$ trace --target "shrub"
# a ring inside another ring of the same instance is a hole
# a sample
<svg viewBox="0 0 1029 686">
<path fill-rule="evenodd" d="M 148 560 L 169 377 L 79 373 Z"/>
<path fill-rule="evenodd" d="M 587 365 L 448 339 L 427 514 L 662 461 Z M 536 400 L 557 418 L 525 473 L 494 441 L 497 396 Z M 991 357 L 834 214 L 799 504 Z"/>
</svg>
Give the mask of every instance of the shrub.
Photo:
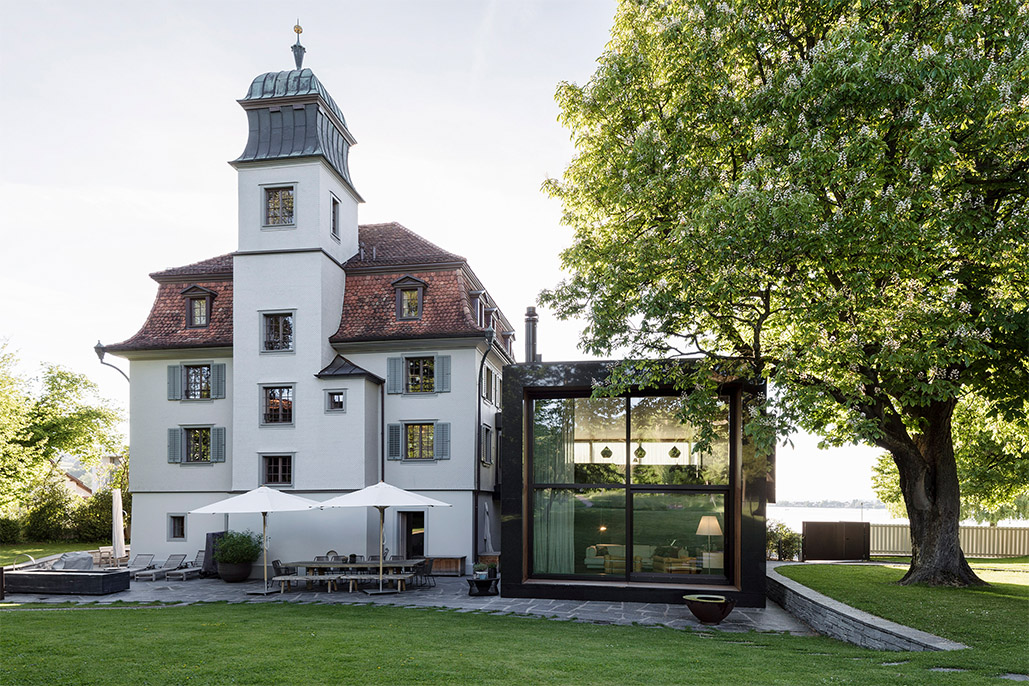
<svg viewBox="0 0 1029 686">
<path fill-rule="evenodd" d="M 802 536 L 780 522 L 770 520 L 767 525 L 766 550 L 768 559 L 789 560 L 795 560 L 801 552 Z"/>
<path fill-rule="evenodd" d="M 21 524 L 17 518 L 0 517 L 0 544 L 14 544 L 21 542 Z"/>
<path fill-rule="evenodd" d="M 96 492 L 72 512 L 71 521 L 71 529 L 76 540 L 86 542 L 110 542 L 112 535 L 112 494 L 110 490 L 102 490 Z"/>
<path fill-rule="evenodd" d="M 41 481 L 33 491 L 29 498 L 23 528 L 24 537 L 28 540 L 36 542 L 49 542 L 67 540 L 70 534 L 71 496 L 59 479 L 55 475 Z"/>
<path fill-rule="evenodd" d="M 229 531 L 218 540 L 214 555 L 215 561 L 225 563 L 251 563 L 257 560 L 262 550 L 262 539 L 260 535 L 247 530 L 243 532 Z"/>
</svg>

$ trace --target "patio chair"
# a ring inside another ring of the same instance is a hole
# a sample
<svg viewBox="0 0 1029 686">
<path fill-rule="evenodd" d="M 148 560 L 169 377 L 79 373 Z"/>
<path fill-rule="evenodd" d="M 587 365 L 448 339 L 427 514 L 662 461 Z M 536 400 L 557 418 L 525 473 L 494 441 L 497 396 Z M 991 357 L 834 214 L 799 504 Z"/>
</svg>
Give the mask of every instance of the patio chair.
<svg viewBox="0 0 1029 686">
<path fill-rule="evenodd" d="M 152 566 L 154 554 L 137 554 L 126 567 L 118 567 L 116 566 L 104 568 L 107 570 L 127 570 L 130 574 L 130 578 L 135 578 L 136 573 L 148 569 Z"/>
<path fill-rule="evenodd" d="M 280 583 L 281 587 L 281 591 L 285 591 L 287 587 L 291 589 L 293 583 L 300 581 L 300 577 L 297 574 L 297 568 L 282 565 L 280 559 L 272 560 L 272 565 L 274 573 L 272 581 Z"/>
<path fill-rule="evenodd" d="M 169 556 L 161 567 L 147 569 L 136 573 L 135 578 L 137 581 L 146 580 L 153 581 L 166 578 L 168 572 L 179 568 L 183 566 L 186 556 L 185 554 L 177 554 Z"/>
<path fill-rule="evenodd" d="M 194 561 L 187 563 L 181 567 L 173 570 L 169 570 L 166 575 L 166 579 L 175 579 L 184 581 L 199 577 L 201 573 L 205 556 L 205 550 L 199 550 Z"/>
<path fill-rule="evenodd" d="M 423 576 L 426 585 L 437 586 L 433 572 L 434 558 L 426 558 L 425 563 L 425 569 Z"/>
</svg>

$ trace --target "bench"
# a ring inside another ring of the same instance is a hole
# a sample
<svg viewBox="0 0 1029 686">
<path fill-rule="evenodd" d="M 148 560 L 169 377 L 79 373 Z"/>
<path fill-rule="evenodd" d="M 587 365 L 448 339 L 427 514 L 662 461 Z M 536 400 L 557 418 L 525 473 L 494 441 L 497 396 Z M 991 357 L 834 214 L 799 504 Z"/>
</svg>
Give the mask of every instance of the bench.
<svg viewBox="0 0 1029 686">
<path fill-rule="evenodd" d="M 349 592 L 356 590 L 357 583 L 368 581 L 377 582 L 380 577 L 376 574 L 335 574 L 330 577 L 339 582 L 348 582 L 349 586 Z M 396 582 L 400 591 L 405 590 L 406 586 L 415 576 L 413 573 L 388 573 L 381 576 L 382 580 L 387 581 Z"/>
</svg>

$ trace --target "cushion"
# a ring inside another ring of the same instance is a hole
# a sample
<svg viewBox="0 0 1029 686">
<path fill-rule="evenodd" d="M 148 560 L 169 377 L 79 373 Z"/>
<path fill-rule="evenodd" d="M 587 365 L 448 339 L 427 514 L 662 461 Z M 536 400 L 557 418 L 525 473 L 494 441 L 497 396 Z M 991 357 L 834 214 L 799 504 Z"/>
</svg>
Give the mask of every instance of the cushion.
<svg viewBox="0 0 1029 686">
<path fill-rule="evenodd" d="M 655 550 L 654 555 L 662 557 L 679 557 L 679 549 L 673 546 L 658 546 Z"/>
</svg>

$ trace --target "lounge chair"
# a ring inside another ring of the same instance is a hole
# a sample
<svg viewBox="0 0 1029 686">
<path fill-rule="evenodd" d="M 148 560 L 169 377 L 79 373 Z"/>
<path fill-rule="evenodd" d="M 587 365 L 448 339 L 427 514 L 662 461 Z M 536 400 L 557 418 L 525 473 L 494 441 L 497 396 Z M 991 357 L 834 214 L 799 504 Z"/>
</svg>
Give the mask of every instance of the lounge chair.
<svg viewBox="0 0 1029 686">
<path fill-rule="evenodd" d="M 194 561 L 185 564 L 186 565 L 173 570 L 169 570 L 166 575 L 166 579 L 174 579 L 184 581 L 199 577 L 202 571 L 205 554 L 205 550 L 199 550 Z"/>
<path fill-rule="evenodd" d="M 147 569 L 136 573 L 135 578 L 137 581 L 146 580 L 153 581 L 166 578 L 167 572 L 178 569 L 183 566 L 186 554 L 176 554 L 170 555 L 161 567 Z"/>
<path fill-rule="evenodd" d="M 115 566 L 104 568 L 107 570 L 122 570 L 129 571 L 131 578 L 135 578 L 135 574 L 148 569 L 152 567 L 154 556 L 153 554 L 137 554 L 126 567 L 121 567 Z"/>
</svg>

